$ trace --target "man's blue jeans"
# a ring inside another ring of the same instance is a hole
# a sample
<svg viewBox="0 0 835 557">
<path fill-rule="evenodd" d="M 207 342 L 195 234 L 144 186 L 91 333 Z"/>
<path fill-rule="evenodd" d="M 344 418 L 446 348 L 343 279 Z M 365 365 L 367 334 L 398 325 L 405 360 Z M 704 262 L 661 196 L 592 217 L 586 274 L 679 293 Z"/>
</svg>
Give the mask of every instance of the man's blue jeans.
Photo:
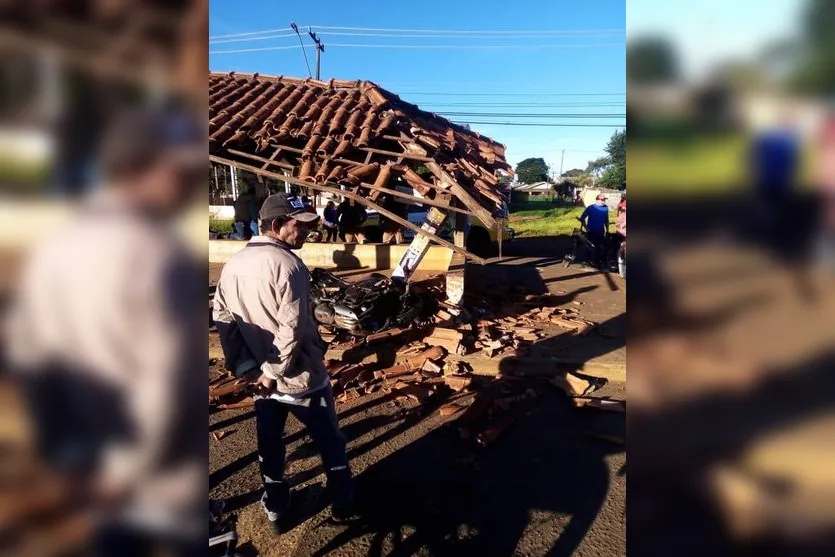
<svg viewBox="0 0 835 557">
<path fill-rule="evenodd" d="M 285 425 L 288 413 L 292 413 L 305 427 L 319 450 L 327 478 L 327 489 L 332 502 L 336 506 L 346 505 L 352 501 L 354 494 L 354 484 L 346 452 L 346 439 L 339 428 L 332 390 L 329 385 L 295 402 L 284 402 L 269 398 L 256 398 L 255 405 L 258 450 L 260 465 L 265 491 L 261 501 L 270 520 L 277 520 L 286 510 L 289 503 L 290 484 L 284 474 L 286 452 L 283 438 Z"/>
</svg>

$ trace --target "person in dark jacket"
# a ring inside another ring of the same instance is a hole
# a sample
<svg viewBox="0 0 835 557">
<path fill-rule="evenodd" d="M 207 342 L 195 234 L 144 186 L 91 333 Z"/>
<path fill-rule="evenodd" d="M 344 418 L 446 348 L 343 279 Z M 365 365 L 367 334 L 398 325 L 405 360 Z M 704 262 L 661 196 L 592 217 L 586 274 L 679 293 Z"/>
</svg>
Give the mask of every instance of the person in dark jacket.
<svg viewBox="0 0 835 557">
<path fill-rule="evenodd" d="M 396 244 L 400 244 L 404 243 L 403 226 L 397 222 L 381 214 L 380 220 L 384 244 L 390 244 L 394 240 Z M 398 201 L 390 195 L 382 207 L 405 220 L 408 216 L 408 206 Z"/>
<path fill-rule="evenodd" d="M 338 221 L 336 205 L 333 201 L 329 201 L 324 211 L 323 227 L 324 227 L 326 234 L 325 242 L 335 242 L 337 238 Z"/>
<path fill-rule="evenodd" d="M 350 243 L 357 243 L 364 244 L 366 240 L 363 230 L 363 224 L 367 219 L 367 214 L 365 208 L 361 205 L 349 199 L 345 199 L 337 208 L 337 216 L 340 234 L 344 235 L 345 242 Z"/>
<path fill-rule="evenodd" d="M 235 218 L 234 226 L 237 235 L 237 239 L 249 240 L 257 231 L 258 208 L 259 204 L 253 188 L 249 185 L 238 197 L 234 202 Z"/>
</svg>

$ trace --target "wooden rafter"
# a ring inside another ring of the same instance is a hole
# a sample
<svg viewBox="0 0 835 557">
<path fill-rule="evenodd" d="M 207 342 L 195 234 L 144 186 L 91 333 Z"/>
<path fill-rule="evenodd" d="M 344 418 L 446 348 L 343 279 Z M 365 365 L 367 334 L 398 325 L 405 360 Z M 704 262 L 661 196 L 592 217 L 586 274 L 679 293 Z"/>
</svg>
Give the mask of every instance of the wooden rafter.
<svg viewBox="0 0 835 557">
<path fill-rule="evenodd" d="M 423 197 L 414 196 L 395 190 L 376 186 L 366 182 L 361 182 L 360 185 L 372 191 L 377 191 L 395 196 L 425 205 L 467 214 L 474 215 L 471 211 L 455 208 L 441 201 L 437 201 Z M 270 166 L 274 165 L 282 168 L 293 169 L 292 165 L 269 159 L 248 153 L 235 150 L 228 150 L 229 153 L 256 161 L 262 163 L 261 170 L 268 170 Z M 272 155 L 276 156 L 277 152 Z M 433 188 L 437 189 L 434 185 Z"/>
<path fill-rule="evenodd" d="M 441 238 L 402 218 L 351 190 L 344 190 L 334 187 L 309 182 L 296 178 L 281 175 L 239 162 L 214 155 L 209 155 L 210 161 L 220 164 L 235 166 L 240 169 L 274 179 L 291 183 L 296 185 L 330 193 L 351 199 L 376 211 L 380 214 L 414 232 L 425 236 L 439 244 L 465 256 L 481 264 L 485 264 L 485 260 Z"/>
<path fill-rule="evenodd" d="M 275 160 L 277 156 L 281 153 L 283 147 L 278 147 L 275 151 L 269 158 L 269 160 L 264 162 L 262 169 L 266 170 L 270 165 L 275 164 L 280 167 L 282 165 Z"/>
<path fill-rule="evenodd" d="M 454 212 L 461 213 L 468 215 L 474 214 L 464 209 L 457 208 L 443 202 L 414 196 L 386 188 L 379 187 L 363 182 L 361 186 L 371 190 L 395 196 L 422 204 Z"/>
<path fill-rule="evenodd" d="M 412 155 L 405 153 L 401 153 L 390 151 L 372 148 L 365 147 L 361 147 L 357 149 L 359 149 L 366 152 L 390 156 L 393 157 L 402 157 L 402 158 L 426 163 L 434 161 L 434 159 L 427 157 Z"/>
<path fill-rule="evenodd" d="M 475 214 L 487 228 L 492 228 L 495 224 L 495 220 L 490 212 L 480 205 L 470 193 L 453 179 L 438 163 L 433 161 L 426 164 L 427 168 L 443 183 L 447 183 L 450 191 L 468 206 L 472 207 Z"/>
</svg>

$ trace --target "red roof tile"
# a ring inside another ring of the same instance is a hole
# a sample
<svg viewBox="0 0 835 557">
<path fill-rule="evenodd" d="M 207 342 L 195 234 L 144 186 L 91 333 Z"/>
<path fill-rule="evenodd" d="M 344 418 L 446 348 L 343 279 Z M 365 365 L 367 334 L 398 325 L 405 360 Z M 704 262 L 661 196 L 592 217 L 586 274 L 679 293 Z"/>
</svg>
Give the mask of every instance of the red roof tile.
<svg viewBox="0 0 835 557">
<path fill-rule="evenodd" d="M 326 82 L 309 79 L 261 76 L 257 74 L 213 74 L 209 78 L 210 120 L 210 153 L 244 161 L 228 154 L 230 149 L 260 157 L 273 156 L 278 147 L 284 148 L 274 160 L 293 165 L 295 176 L 306 181 L 333 182 L 353 187 L 371 184 L 382 186 L 388 182 L 393 172 L 425 195 L 433 196 L 433 190 L 448 186 L 441 183 L 440 175 L 427 180 L 403 163 L 420 164 L 415 158 L 426 157 L 433 159 L 483 208 L 493 213 L 502 206 L 496 172 L 512 173 L 504 158 L 504 146 L 488 138 L 427 112 L 370 82 L 333 80 Z M 372 164 L 366 164 L 367 157 L 372 157 Z"/>
</svg>

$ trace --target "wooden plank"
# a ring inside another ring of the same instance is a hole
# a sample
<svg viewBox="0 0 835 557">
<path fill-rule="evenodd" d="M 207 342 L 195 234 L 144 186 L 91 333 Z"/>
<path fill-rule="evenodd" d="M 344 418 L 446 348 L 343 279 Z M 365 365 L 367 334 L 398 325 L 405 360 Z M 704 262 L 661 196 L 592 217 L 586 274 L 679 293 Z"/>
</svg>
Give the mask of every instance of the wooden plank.
<svg viewBox="0 0 835 557">
<path fill-rule="evenodd" d="M 274 160 L 270 158 L 266 158 L 232 149 L 228 149 L 229 153 L 240 156 L 243 156 L 264 164 L 264 166 L 270 166 L 274 165 L 286 170 L 291 170 L 295 169 L 295 166 L 289 163 Z M 278 150 L 286 150 L 288 149 L 282 148 Z M 265 168 L 261 169 L 265 171 Z"/>
<path fill-rule="evenodd" d="M 363 182 L 359 185 L 373 191 L 377 191 L 419 203 L 425 205 L 439 208 L 466 215 L 472 215 L 473 213 L 464 209 L 460 209 L 456 207 L 452 207 L 442 202 L 414 196 L 386 188 L 378 187 L 368 183 Z"/>
<path fill-rule="evenodd" d="M 243 170 L 262 175 L 277 180 L 288 182 L 292 184 L 334 194 L 352 199 L 372 209 L 414 232 L 425 236 L 439 244 L 465 256 L 483 265 L 487 262 L 483 259 L 433 234 L 428 233 L 420 227 L 396 215 L 356 193 L 348 189 L 344 190 L 337 188 L 305 181 L 294 177 L 284 176 L 233 160 L 210 154 L 209 159 L 220 164 L 231 165 Z"/>
<path fill-rule="evenodd" d="M 427 163 L 434 162 L 434 159 L 427 157 L 412 155 L 405 153 L 401 153 L 367 147 L 361 147 L 357 149 L 367 152 L 377 154 L 385 155 L 395 157 L 401 157 L 405 159 L 417 161 Z"/>
<path fill-rule="evenodd" d="M 233 149 L 227 149 L 228 153 L 251 159 L 258 162 L 267 163 L 270 159 Z M 354 166 L 361 166 L 366 163 L 340 158 L 331 158 L 330 161 L 336 162 L 342 164 Z M 303 150 L 287 146 L 281 146 L 281 150 L 297 154 L 302 154 Z M 289 169 L 294 169 L 297 165 L 293 165 L 289 163 L 282 163 L 289 165 Z"/>
<path fill-rule="evenodd" d="M 449 183 L 451 192 L 468 207 L 472 209 L 475 214 L 482 222 L 486 227 L 491 228 L 495 225 L 495 220 L 490 212 L 481 205 L 476 200 L 464 187 L 459 184 L 436 162 L 433 160 L 426 163 L 427 168 L 439 179 Z"/>
<path fill-rule="evenodd" d="M 265 170 L 273 164 L 280 166 L 275 160 L 277 156 L 281 153 L 282 149 L 280 146 L 275 151 L 269 158 L 269 162 L 265 162 L 261 169 Z M 292 165 L 291 166 L 292 169 Z"/>
</svg>

